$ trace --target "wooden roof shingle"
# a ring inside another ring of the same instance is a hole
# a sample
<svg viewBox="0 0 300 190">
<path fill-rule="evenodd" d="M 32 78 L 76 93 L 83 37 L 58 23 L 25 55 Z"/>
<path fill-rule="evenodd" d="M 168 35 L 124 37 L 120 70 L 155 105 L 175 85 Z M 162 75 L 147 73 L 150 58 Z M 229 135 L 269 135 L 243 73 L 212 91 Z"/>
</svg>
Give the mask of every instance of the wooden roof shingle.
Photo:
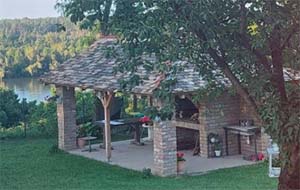
<svg viewBox="0 0 300 190">
<path fill-rule="evenodd" d="M 129 79 L 131 73 L 126 73 L 114 72 L 114 67 L 117 66 L 117 59 L 112 56 L 107 56 L 105 50 L 111 47 L 115 51 L 121 51 L 121 48 L 116 44 L 116 40 L 112 38 L 105 38 L 97 41 L 86 51 L 74 57 L 59 65 L 57 69 L 53 70 L 41 77 L 41 81 L 48 84 L 54 84 L 60 86 L 64 86 L 77 87 L 85 89 L 93 89 L 101 91 L 114 91 L 121 90 L 120 79 L 124 80 Z M 179 62 L 184 65 L 182 71 L 178 72 L 176 76 L 176 83 L 173 87 L 173 93 L 186 93 L 193 92 L 202 87 L 207 83 L 201 78 L 192 65 L 185 62 Z M 160 76 L 159 72 L 147 72 L 144 68 L 139 68 L 137 74 L 141 76 L 141 78 L 147 78 L 147 80 L 143 80 L 142 84 L 133 88 L 131 91 L 135 93 L 144 94 L 151 94 L 156 87 L 157 89 L 157 81 Z"/>
<path fill-rule="evenodd" d="M 60 86 L 78 87 L 84 89 L 92 89 L 100 91 L 116 91 L 121 90 L 120 80 L 124 80 L 128 79 L 132 73 L 128 72 L 126 73 L 114 72 L 114 67 L 118 65 L 117 60 L 114 56 L 107 56 L 107 49 L 117 52 L 118 55 L 123 55 L 121 47 L 117 44 L 115 38 L 104 38 L 97 41 L 93 44 L 87 50 L 59 65 L 57 69 L 53 70 L 41 77 L 41 81 L 47 84 L 54 84 Z M 172 89 L 173 93 L 191 93 L 196 91 L 206 85 L 206 81 L 202 79 L 198 72 L 196 71 L 195 66 L 183 61 L 179 61 L 174 64 L 178 64 L 182 65 L 182 69 L 175 75 L 176 82 Z M 155 71 L 149 72 L 142 68 L 138 68 L 137 74 L 141 76 L 141 78 L 148 78 L 143 80 L 142 84 L 133 88 L 131 91 L 138 94 L 151 94 L 158 86 L 158 80 L 162 75 Z M 292 71 L 288 69 L 284 69 L 285 80 L 300 80 L 300 71 Z M 220 81 L 229 86 L 230 82 L 224 77 L 220 77 Z"/>
</svg>

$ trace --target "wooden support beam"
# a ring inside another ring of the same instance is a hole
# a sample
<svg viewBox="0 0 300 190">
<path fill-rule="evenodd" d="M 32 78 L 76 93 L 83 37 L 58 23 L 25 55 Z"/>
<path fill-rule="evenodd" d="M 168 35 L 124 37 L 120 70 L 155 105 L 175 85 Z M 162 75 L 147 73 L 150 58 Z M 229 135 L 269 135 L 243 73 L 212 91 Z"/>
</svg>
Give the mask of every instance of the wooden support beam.
<svg viewBox="0 0 300 190">
<path fill-rule="evenodd" d="M 147 100 L 148 104 L 149 107 L 153 106 L 153 101 L 151 96 L 147 96 Z"/>
<path fill-rule="evenodd" d="M 109 162 L 111 158 L 111 137 L 110 120 L 110 110 L 109 106 L 108 106 L 104 108 L 105 122 L 105 145 L 107 160 Z"/>
<path fill-rule="evenodd" d="M 104 134 L 105 132 L 105 146 L 107 161 L 110 162 L 111 156 L 111 136 L 110 119 L 110 107 L 111 101 L 113 94 L 112 92 L 99 92 L 98 91 L 97 96 L 101 101 L 104 109 L 105 127 Z"/>
</svg>

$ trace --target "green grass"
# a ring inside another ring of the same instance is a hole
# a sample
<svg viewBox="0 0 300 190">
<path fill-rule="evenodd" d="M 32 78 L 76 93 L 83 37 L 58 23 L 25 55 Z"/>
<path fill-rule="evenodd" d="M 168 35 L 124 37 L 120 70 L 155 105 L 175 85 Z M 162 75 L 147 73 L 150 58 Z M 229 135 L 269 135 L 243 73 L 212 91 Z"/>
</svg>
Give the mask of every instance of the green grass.
<svg viewBox="0 0 300 190">
<path fill-rule="evenodd" d="M 157 177 L 143 178 L 142 174 L 138 172 L 125 169 L 85 158 L 64 153 L 59 153 L 51 154 L 48 152 L 50 148 L 54 143 L 54 139 L 30 139 L 20 140 L 12 140 L 0 141 L 0 189 L 7 190 L 19 189 L 26 190 L 31 190 L 76 189 L 84 189 L 107 190 L 111 189 L 134 190 L 187 190 L 211 190 L 269 190 L 276 189 L 277 183 L 277 179 L 270 179 L 267 175 L 267 168 L 266 164 L 260 164 L 252 166 L 242 167 L 215 171 L 205 175 L 190 177 L 164 178 Z"/>
</svg>

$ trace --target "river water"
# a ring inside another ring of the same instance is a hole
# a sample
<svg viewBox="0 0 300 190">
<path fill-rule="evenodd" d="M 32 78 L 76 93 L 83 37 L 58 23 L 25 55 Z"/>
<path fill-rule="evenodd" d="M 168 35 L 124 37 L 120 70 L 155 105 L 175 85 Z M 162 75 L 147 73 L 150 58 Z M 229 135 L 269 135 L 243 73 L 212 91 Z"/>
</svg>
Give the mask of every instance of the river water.
<svg viewBox="0 0 300 190">
<path fill-rule="evenodd" d="M 35 100 L 38 102 L 45 101 L 45 97 L 50 96 L 50 88 L 52 88 L 48 85 L 45 85 L 35 78 L 16 78 L 12 79 L 6 79 L 0 80 L 0 87 L 5 87 L 13 90 L 18 96 L 21 101 L 25 97 L 27 101 L 31 101 Z"/>
</svg>

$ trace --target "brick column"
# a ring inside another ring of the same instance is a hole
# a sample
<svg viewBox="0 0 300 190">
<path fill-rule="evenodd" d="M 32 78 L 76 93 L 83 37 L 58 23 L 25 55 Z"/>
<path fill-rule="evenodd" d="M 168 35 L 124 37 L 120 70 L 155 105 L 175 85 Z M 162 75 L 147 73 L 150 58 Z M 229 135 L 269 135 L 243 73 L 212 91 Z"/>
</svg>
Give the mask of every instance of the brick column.
<svg viewBox="0 0 300 190">
<path fill-rule="evenodd" d="M 64 87 L 56 87 L 56 92 L 59 97 L 58 101 L 57 102 L 57 106 L 58 128 L 58 145 L 60 149 L 64 150 L 68 150 L 75 149 L 76 147 L 76 132 L 77 128 L 76 123 L 76 110 L 75 95 L 74 88 L 68 87 L 70 88 Z"/>
<path fill-rule="evenodd" d="M 206 106 L 204 105 L 199 105 L 198 109 L 199 113 L 199 124 L 200 122 L 199 129 L 199 138 L 200 152 L 200 156 L 204 157 L 208 157 L 207 146 L 207 134 L 208 136 L 207 127 L 206 115 L 207 116 L 206 110 Z"/>
<path fill-rule="evenodd" d="M 164 121 L 162 122 L 155 122 L 154 125 L 154 137 L 153 141 L 154 147 L 154 172 L 156 175 L 163 176 L 172 176 L 177 174 L 177 163 L 176 152 L 177 154 L 176 145 L 176 128 L 171 121 Z"/>
</svg>

